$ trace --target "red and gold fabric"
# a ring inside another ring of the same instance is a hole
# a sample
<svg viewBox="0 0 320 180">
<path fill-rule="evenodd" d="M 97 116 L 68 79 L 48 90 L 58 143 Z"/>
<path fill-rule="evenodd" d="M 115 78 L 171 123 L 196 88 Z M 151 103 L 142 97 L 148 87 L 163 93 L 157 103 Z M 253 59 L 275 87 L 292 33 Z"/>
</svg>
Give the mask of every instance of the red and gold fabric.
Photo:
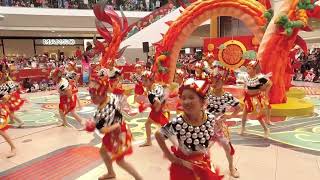
<svg viewBox="0 0 320 180">
<path fill-rule="evenodd" d="M 185 160 L 193 164 L 193 169 L 188 169 L 188 168 L 178 164 L 172 163 L 170 167 L 170 180 L 182 180 L 180 179 L 187 180 L 219 180 L 223 179 L 223 176 L 219 175 L 219 173 L 215 173 L 211 171 L 210 157 L 207 155 L 203 154 L 189 155 L 185 155 L 181 150 L 173 148 L 171 148 L 171 149 L 175 156 L 176 156 L 181 159 Z"/>
<path fill-rule="evenodd" d="M 10 113 L 8 106 L 4 104 L 0 104 L 0 131 L 4 131 L 6 130 L 10 127 L 9 122 L 9 111 Z"/>
<path fill-rule="evenodd" d="M 170 113 L 168 111 L 164 111 L 163 108 L 164 104 L 163 104 L 160 109 L 159 111 L 156 111 L 154 107 L 151 107 L 151 111 L 148 118 L 155 122 L 156 123 L 162 126 L 163 126 L 169 122 L 170 117 Z"/>
<path fill-rule="evenodd" d="M 246 111 L 247 112 L 249 113 L 254 112 L 258 113 L 259 116 L 261 116 L 266 108 L 270 109 L 271 107 L 267 98 L 261 93 L 259 93 L 251 95 L 246 92 L 245 91 L 244 98 L 244 103 Z"/>
<path fill-rule="evenodd" d="M 66 95 L 60 95 L 60 97 L 59 110 L 63 112 L 65 115 L 69 113 L 70 112 L 75 109 L 76 105 L 77 96 L 76 94 L 72 94 L 71 98 Z"/>
<path fill-rule="evenodd" d="M 121 160 L 127 155 L 131 154 L 132 152 L 132 135 L 129 128 L 125 122 L 123 122 L 125 121 L 121 122 L 120 128 L 117 129 L 109 133 L 105 134 L 102 140 L 103 144 L 106 149 L 107 153 L 111 156 L 112 161 L 117 161 Z"/>
<path fill-rule="evenodd" d="M 78 88 L 75 80 L 69 80 L 69 82 L 71 86 L 71 88 L 72 94 L 77 94 L 78 92 Z"/>
<path fill-rule="evenodd" d="M 137 95 L 143 95 L 144 93 L 144 88 L 142 82 L 138 82 L 140 83 L 136 83 L 135 86 L 134 91 L 136 96 Z"/>
<path fill-rule="evenodd" d="M 10 96 L 7 102 L 6 103 L 10 111 L 10 112 L 14 112 L 19 110 L 24 103 L 26 101 L 24 100 L 20 97 L 20 95 L 18 91 L 16 91 L 12 93 L 8 96 Z"/>
</svg>

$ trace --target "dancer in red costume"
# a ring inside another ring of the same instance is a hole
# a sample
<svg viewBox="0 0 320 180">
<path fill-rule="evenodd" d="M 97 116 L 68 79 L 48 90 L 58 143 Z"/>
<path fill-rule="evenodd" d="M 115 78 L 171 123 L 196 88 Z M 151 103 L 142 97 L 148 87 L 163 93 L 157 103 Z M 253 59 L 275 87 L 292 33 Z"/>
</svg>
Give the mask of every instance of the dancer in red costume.
<svg viewBox="0 0 320 180">
<path fill-rule="evenodd" d="M 209 147 L 210 147 L 216 134 L 215 130 L 216 124 L 215 116 L 209 113 L 206 113 L 204 108 L 206 94 L 209 88 L 209 84 L 204 80 L 196 80 L 192 78 L 186 80 L 180 88 L 179 92 L 182 102 L 184 113 L 162 127 L 156 134 L 156 140 L 167 158 L 171 161 L 170 172 L 170 179 L 173 180 L 217 180 L 221 180 L 224 176 L 220 176 L 218 171 L 215 173 L 211 171 Z M 166 145 L 165 140 L 176 136 L 179 144 L 178 149 L 174 148 L 171 148 L 172 154 Z"/>
<path fill-rule="evenodd" d="M 8 158 L 10 158 L 16 155 L 16 148 L 12 141 L 10 137 L 6 132 L 6 131 L 9 127 L 9 110 L 7 106 L 1 102 L 1 103 L 0 104 L 0 135 L 7 141 L 10 146 L 11 150 L 6 156 Z M 3 100 L 1 99 L 6 98 L 3 96 L 7 96 L 7 92 L 3 91 L 1 91 L 0 94 L 1 101 Z"/>
<path fill-rule="evenodd" d="M 142 96 L 144 93 L 144 89 L 142 79 L 142 75 L 143 69 L 142 65 L 138 64 L 136 64 L 135 67 L 136 73 L 133 74 L 131 78 L 134 81 L 135 85 L 134 91 L 135 93 L 134 98 L 134 102 L 139 102 L 138 99 L 138 97 Z"/>
<path fill-rule="evenodd" d="M 104 136 L 102 140 L 102 145 L 100 149 L 100 154 L 108 170 L 108 173 L 100 177 L 99 176 L 99 180 L 110 179 L 117 177 L 116 176 L 112 165 L 114 161 L 122 168 L 130 174 L 137 180 L 143 179 L 141 177 L 131 164 L 125 161 L 124 157 L 132 153 L 132 147 L 131 143 L 132 139 L 132 135 L 129 128 L 123 119 L 122 110 L 123 109 L 122 105 L 121 94 L 114 94 L 116 89 L 114 85 L 113 89 L 112 86 L 105 75 L 107 71 L 110 79 L 110 80 L 115 81 L 119 75 L 117 71 L 111 72 L 105 69 L 101 69 L 98 74 L 93 74 L 90 76 L 89 91 L 92 101 L 94 104 L 98 105 L 98 109 L 94 115 L 94 122 L 87 121 L 87 130 L 92 132 L 95 128 L 99 130 Z M 114 92 L 109 95 L 107 95 L 107 92 Z"/>
<path fill-rule="evenodd" d="M 9 69 L 7 65 L 5 64 L 0 64 L 0 70 L 1 68 L 0 77 L 0 87 L 1 91 L 4 91 L 8 93 L 6 96 L 2 97 L 2 99 L 1 100 L 4 105 L 8 107 L 10 119 L 16 122 L 17 122 L 19 128 L 21 128 L 24 124 L 25 123 L 21 120 L 16 116 L 15 116 L 14 112 L 18 111 L 21 108 L 25 101 L 20 96 L 20 91 L 19 84 L 11 80 L 9 76 L 8 77 L 9 71 Z"/>
<path fill-rule="evenodd" d="M 248 75 L 245 80 L 245 95 L 244 102 L 245 106 L 243 112 L 242 123 L 242 127 L 240 133 L 241 135 L 245 133 L 245 126 L 247 119 L 248 113 L 255 112 L 257 113 L 257 118 L 264 130 L 264 135 L 266 139 L 269 135 L 269 129 L 266 124 L 272 125 L 270 120 L 271 112 L 271 106 L 269 103 L 269 94 L 272 84 L 271 80 L 268 78 L 272 75 L 258 74 L 259 66 L 258 61 L 251 61 L 247 67 Z M 263 119 L 265 116 L 265 122 Z"/>
<path fill-rule="evenodd" d="M 154 84 L 153 74 L 149 71 L 145 71 L 142 77 L 143 83 L 148 93 L 148 98 L 151 105 L 151 111 L 147 120 L 145 124 L 147 139 L 145 143 L 139 146 L 142 147 L 146 146 L 150 146 L 152 145 L 151 138 L 151 125 L 154 124 L 160 125 L 162 126 L 169 122 L 168 121 L 170 114 L 168 111 L 165 111 L 165 87 L 159 84 L 155 83 Z"/>
<path fill-rule="evenodd" d="M 57 85 L 57 89 L 59 93 L 60 96 L 59 111 L 60 116 L 63 122 L 62 122 L 61 126 L 68 126 L 67 120 L 66 119 L 66 115 L 71 112 L 71 116 L 76 120 L 83 126 L 82 122 L 84 121 L 82 119 L 75 111 L 77 96 L 77 95 L 72 92 L 73 88 L 72 86 L 67 79 L 63 78 L 63 70 L 58 68 L 57 68 L 53 70 L 52 71 L 50 75 L 52 79 Z M 77 130 L 83 130 L 84 128 L 82 127 Z"/>
<path fill-rule="evenodd" d="M 201 62 L 197 62 L 195 65 L 195 73 L 194 75 L 195 79 L 206 79 L 208 78 L 208 74 L 204 71 L 205 65 L 205 64 Z"/>
<path fill-rule="evenodd" d="M 9 98 L 9 89 L 6 85 L 4 86 L 2 82 L 0 89 L 0 135 L 7 141 L 10 146 L 11 150 L 6 156 L 8 158 L 12 157 L 16 155 L 16 148 L 13 143 L 9 135 L 5 132 L 9 127 L 9 115 L 10 111 L 9 108 L 6 103 Z M 1 70 L 0 74 L 2 80 L 3 79 L 4 73 Z M 0 65 L 1 67 L 1 69 L 3 69 L 2 66 L 4 65 Z"/>
<path fill-rule="evenodd" d="M 82 106 L 80 100 L 77 94 L 78 94 L 78 86 L 77 88 L 78 84 L 77 85 L 79 78 L 79 77 L 76 71 L 76 63 L 72 61 L 69 61 L 67 67 L 66 66 L 65 76 L 66 78 L 69 82 L 72 88 L 72 93 L 77 95 L 78 108 L 79 107 L 81 110 Z"/>
<path fill-rule="evenodd" d="M 240 113 L 241 109 L 239 105 L 239 102 L 231 93 L 225 92 L 224 93 L 223 86 L 228 77 L 228 72 L 221 67 L 217 66 L 213 67 L 211 77 L 211 86 L 209 90 L 208 97 L 207 95 L 208 102 L 207 111 L 215 115 L 219 120 L 217 123 L 216 136 L 214 137 L 217 142 L 222 146 L 226 154 L 228 160 L 230 173 L 233 177 L 237 178 L 240 176 L 239 173 L 235 167 L 233 161 L 233 156 L 235 152 L 230 140 L 230 133 L 226 124 L 225 123 L 226 120 L 234 117 Z M 225 115 L 226 111 L 232 111 L 232 115 Z"/>
</svg>

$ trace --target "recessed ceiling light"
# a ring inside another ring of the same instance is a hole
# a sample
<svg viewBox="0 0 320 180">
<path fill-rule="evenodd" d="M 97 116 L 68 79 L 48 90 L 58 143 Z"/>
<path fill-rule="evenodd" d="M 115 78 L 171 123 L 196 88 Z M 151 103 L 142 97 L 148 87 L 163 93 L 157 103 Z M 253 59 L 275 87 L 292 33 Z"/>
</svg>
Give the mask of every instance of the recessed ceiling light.
<svg viewBox="0 0 320 180">
<path fill-rule="evenodd" d="M 61 37 L 61 34 L 57 35 Z"/>
<path fill-rule="evenodd" d="M 51 32 L 55 32 L 53 29 Z"/>
</svg>

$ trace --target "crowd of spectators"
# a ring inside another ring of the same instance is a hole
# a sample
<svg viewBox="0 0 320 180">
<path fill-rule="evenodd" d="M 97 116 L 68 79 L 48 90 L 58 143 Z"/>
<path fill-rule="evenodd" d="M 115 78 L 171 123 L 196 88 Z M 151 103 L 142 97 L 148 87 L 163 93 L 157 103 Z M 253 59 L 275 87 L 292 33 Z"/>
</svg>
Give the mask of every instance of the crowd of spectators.
<svg viewBox="0 0 320 180">
<path fill-rule="evenodd" d="M 320 82 L 320 77 L 319 79 L 320 73 L 320 48 L 312 48 L 310 49 L 309 49 L 307 54 L 301 51 L 296 55 L 296 60 L 294 67 L 295 74 L 294 76 L 294 80 L 300 81 L 319 82 Z"/>
<path fill-rule="evenodd" d="M 98 3 L 100 1 L 98 0 L 0 0 L 0 5 L 3 6 L 27 7 L 46 8 L 56 8 L 77 9 L 92 9 L 94 4 Z M 107 4 L 111 6 L 116 10 L 120 10 L 121 9 L 125 11 L 152 11 L 168 3 L 168 0 L 107 0 Z"/>
<path fill-rule="evenodd" d="M 66 65 L 67 62 L 72 61 L 79 61 L 78 64 L 80 64 L 80 62 L 77 58 L 73 57 L 65 57 L 58 59 L 50 57 L 49 57 L 46 55 L 36 55 L 32 57 L 25 57 L 21 56 L 17 57 L 6 58 L 6 60 L 10 66 L 14 66 L 14 68 L 18 70 L 23 69 L 42 68 L 53 68 Z"/>
</svg>

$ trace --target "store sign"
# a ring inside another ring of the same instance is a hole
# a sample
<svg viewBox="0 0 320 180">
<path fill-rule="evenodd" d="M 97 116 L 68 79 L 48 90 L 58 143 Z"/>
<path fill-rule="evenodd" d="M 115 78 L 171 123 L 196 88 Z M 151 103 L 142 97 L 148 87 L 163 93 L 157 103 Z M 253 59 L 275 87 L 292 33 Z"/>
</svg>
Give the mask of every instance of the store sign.
<svg viewBox="0 0 320 180">
<path fill-rule="evenodd" d="M 75 45 L 76 43 L 75 39 L 43 39 L 42 42 L 43 45 Z"/>
</svg>

